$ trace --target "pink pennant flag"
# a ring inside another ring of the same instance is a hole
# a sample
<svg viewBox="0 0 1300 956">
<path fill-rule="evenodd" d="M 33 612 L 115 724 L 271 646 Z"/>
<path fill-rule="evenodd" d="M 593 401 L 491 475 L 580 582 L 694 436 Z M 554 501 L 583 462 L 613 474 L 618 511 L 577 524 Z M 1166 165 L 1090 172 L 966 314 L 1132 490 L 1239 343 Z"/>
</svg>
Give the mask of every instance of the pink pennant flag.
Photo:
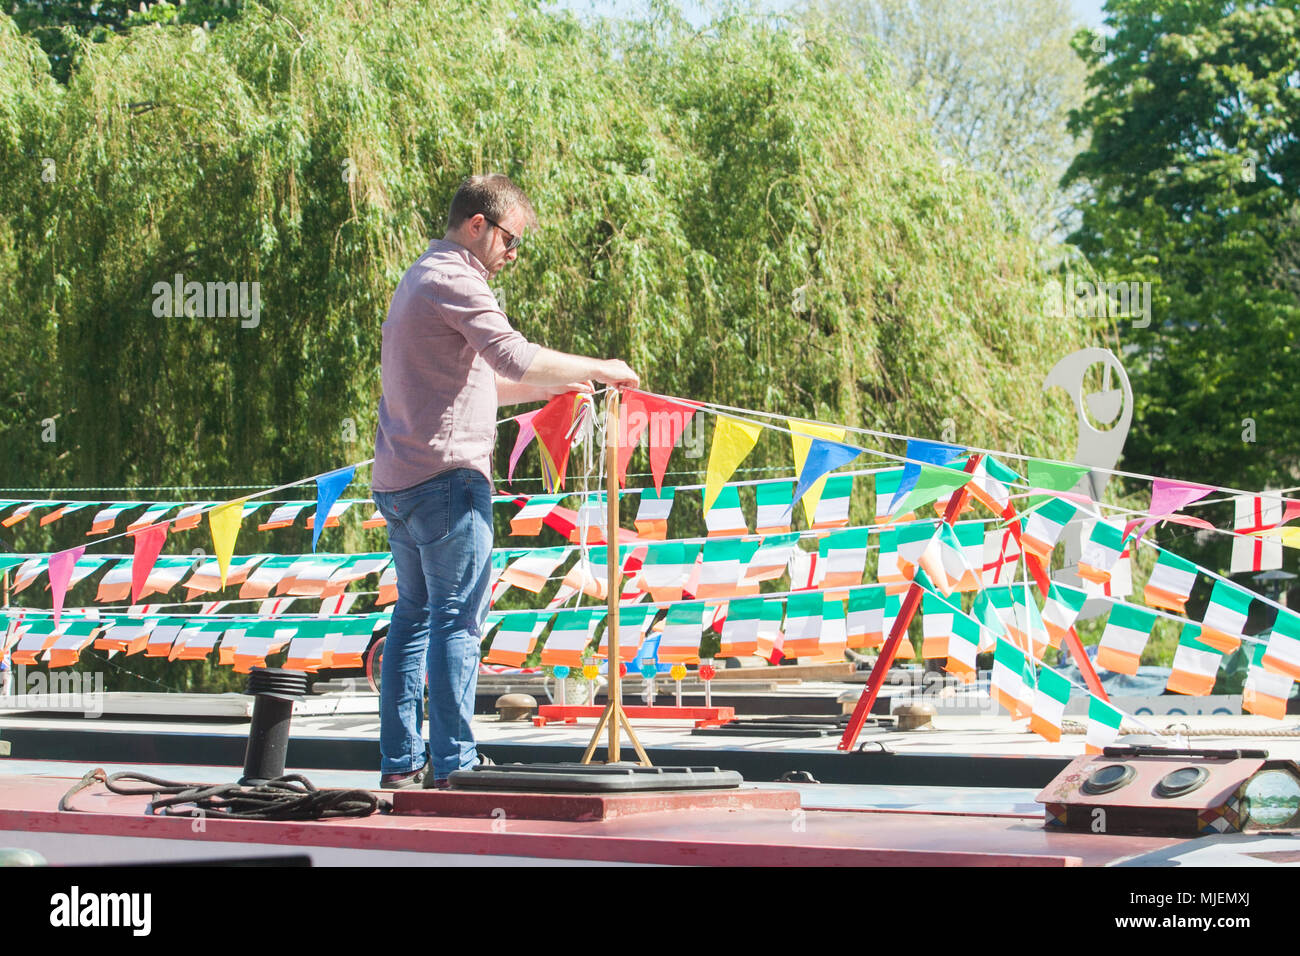
<svg viewBox="0 0 1300 956">
<path fill-rule="evenodd" d="M 147 527 L 133 534 L 135 540 L 132 567 L 132 603 L 138 603 L 148 577 L 161 551 L 167 535 L 169 522 L 164 522 Z"/>
<path fill-rule="evenodd" d="M 48 562 L 48 572 L 53 600 L 53 610 L 54 624 L 57 629 L 65 598 L 68 582 L 75 564 L 85 552 L 85 545 L 52 554 Z"/>
<path fill-rule="evenodd" d="M 1144 533 L 1161 520 L 1168 519 L 1178 510 L 1210 493 L 1214 488 L 1204 485 L 1173 481 L 1157 477 L 1153 482 L 1151 503 L 1148 517 L 1142 520 L 1135 533 L 1135 540 L 1140 539 Z"/>
<path fill-rule="evenodd" d="M 1298 516 L 1300 516 L 1300 500 L 1289 499 L 1285 499 L 1285 512 L 1280 524 L 1286 524 Z"/>
<path fill-rule="evenodd" d="M 535 437 L 535 431 L 533 427 L 533 419 L 541 409 L 517 415 L 514 419 L 519 425 L 519 433 L 509 459 L 507 482 L 511 483 L 516 465 L 523 452 Z"/>
</svg>

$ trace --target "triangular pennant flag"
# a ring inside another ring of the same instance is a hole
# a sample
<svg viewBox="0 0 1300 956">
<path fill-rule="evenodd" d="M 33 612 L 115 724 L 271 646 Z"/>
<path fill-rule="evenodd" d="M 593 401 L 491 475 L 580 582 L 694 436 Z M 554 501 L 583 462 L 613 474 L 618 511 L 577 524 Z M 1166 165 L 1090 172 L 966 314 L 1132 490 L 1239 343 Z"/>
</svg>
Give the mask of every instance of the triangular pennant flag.
<svg viewBox="0 0 1300 956">
<path fill-rule="evenodd" d="M 627 442 L 620 450 L 619 484 L 624 485 L 628 461 L 633 447 L 644 430 L 648 437 L 650 467 L 656 491 L 661 491 L 668 462 L 676 443 L 697 410 L 696 406 L 683 402 L 670 400 L 629 389 L 624 392 L 625 421 L 627 425 Z"/>
<path fill-rule="evenodd" d="M 221 587 L 225 587 L 228 568 L 243 515 L 243 500 L 236 500 L 219 506 L 207 512 L 214 549 L 220 571 Z"/>
<path fill-rule="evenodd" d="M 1133 535 L 1135 540 L 1140 539 L 1147 530 L 1161 520 L 1168 517 L 1188 504 L 1206 496 L 1214 489 L 1204 485 L 1173 481 L 1162 478 L 1153 479 L 1151 503 L 1149 509 L 1149 517 L 1141 521 Z"/>
<path fill-rule="evenodd" d="M 952 493 L 967 484 L 973 475 L 944 467 L 923 464 L 918 466 L 918 472 L 912 488 L 901 502 L 901 511 L 914 512 L 920 507 Z"/>
<path fill-rule="evenodd" d="M 1027 465 L 1027 482 L 1032 489 L 1038 490 L 1067 492 L 1071 491 L 1090 470 L 1087 466 L 1030 459 Z M 1041 496 L 1030 497 L 1030 508 L 1036 507 L 1045 499 Z"/>
<path fill-rule="evenodd" d="M 549 493 L 562 488 L 570 450 L 575 434 L 574 425 L 581 396 L 575 391 L 557 396 L 533 414 L 532 425 L 538 441 L 539 454 L 542 460 L 543 484 Z"/>
<path fill-rule="evenodd" d="M 134 554 L 131 566 L 131 585 L 132 603 L 138 603 L 149 575 L 162 549 L 168 533 L 168 523 L 164 522 L 134 533 Z"/>
<path fill-rule="evenodd" d="M 892 514 L 898 510 L 898 506 L 916 485 L 921 475 L 922 463 L 937 465 L 945 465 L 965 452 L 964 447 L 918 439 L 908 439 L 904 457 L 910 460 L 905 462 L 902 474 L 894 495 L 889 504 L 888 513 Z"/>
<path fill-rule="evenodd" d="M 818 482 L 824 483 L 824 477 L 830 472 L 848 463 L 863 453 L 863 449 L 833 441 L 813 439 L 809 445 L 793 496 L 794 503 L 802 500 Z M 805 513 L 811 525 L 815 509 L 805 501 Z"/>
<path fill-rule="evenodd" d="M 512 483 L 513 473 L 519 459 L 523 452 L 536 436 L 533 426 L 533 421 L 539 410 L 534 410 L 514 417 L 514 421 L 518 422 L 519 432 L 515 444 L 510 455 L 508 466 L 507 482 Z"/>
<path fill-rule="evenodd" d="M 355 466 L 347 466 L 316 478 L 317 492 L 317 501 L 312 541 L 312 553 L 316 551 L 317 543 L 325 522 L 325 518 L 343 490 L 351 483 L 355 472 Z"/>
<path fill-rule="evenodd" d="M 760 425 L 718 414 L 713 443 L 707 466 L 704 511 L 707 515 L 724 484 L 756 444 L 762 429 Z"/>
<path fill-rule="evenodd" d="M 789 419 L 786 424 L 790 428 L 796 475 L 803 475 L 813 439 L 824 439 L 833 442 L 840 442 L 847 431 L 842 427 L 823 425 Z M 824 477 L 816 480 L 802 498 L 807 525 L 812 526 L 817 506 L 824 488 L 825 482 Z M 800 500 L 799 495 L 793 500 Z"/>
<path fill-rule="evenodd" d="M 57 629 L 65 598 L 68 582 L 75 564 L 85 552 L 85 546 L 80 546 L 56 553 L 50 556 L 48 563 L 48 571 L 53 599 L 53 620 Z"/>
</svg>

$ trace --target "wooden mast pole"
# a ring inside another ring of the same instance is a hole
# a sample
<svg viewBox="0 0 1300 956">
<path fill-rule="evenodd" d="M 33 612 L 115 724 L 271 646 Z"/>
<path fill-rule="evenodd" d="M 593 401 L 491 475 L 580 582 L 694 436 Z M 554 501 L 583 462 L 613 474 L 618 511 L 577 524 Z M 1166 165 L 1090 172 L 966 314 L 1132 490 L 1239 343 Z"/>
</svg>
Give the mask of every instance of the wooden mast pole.
<svg viewBox="0 0 1300 956">
<path fill-rule="evenodd" d="M 643 767 L 652 765 L 624 712 L 621 700 L 619 637 L 618 633 L 621 564 L 618 545 L 619 525 L 618 453 L 619 447 L 619 391 L 610 387 L 606 400 L 606 448 L 607 542 L 607 593 L 608 607 L 606 626 L 609 701 L 599 720 L 581 762 L 590 763 L 603 728 L 608 724 L 608 746 L 606 763 L 618 763 L 621 756 L 620 725 L 626 730 Z"/>
</svg>

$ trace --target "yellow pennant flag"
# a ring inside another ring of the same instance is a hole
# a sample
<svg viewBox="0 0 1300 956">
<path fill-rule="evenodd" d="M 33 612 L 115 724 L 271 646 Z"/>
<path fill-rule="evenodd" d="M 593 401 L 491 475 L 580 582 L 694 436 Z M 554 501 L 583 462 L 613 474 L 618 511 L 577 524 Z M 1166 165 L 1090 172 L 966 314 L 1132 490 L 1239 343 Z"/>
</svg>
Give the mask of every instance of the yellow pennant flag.
<svg viewBox="0 0 1300 956">
<path fill-rule="evenodd" d="M 801 421 L 788 420 L 787 424 L 791 431 L 796 475 L 802 474 L 805 462 L 813 439 L 818 438 L 839 442 L 843 440 L 847 430 L 841 427 L 815 424 Z M 826 482 L 826 476 L 822 475 L 801 498 L 808 526 L 812 526 L 816 509 Z"/>
<path fill-rule="evenodd" d="M 243 515 L 243 498 L 219 506 L 208 512 L 208 516 L 215 554 L 217 559 L 220 573 L 221 586 L 225 588 L 228 568 Z"/>
<path fill-rule="evenodd" d="M 704 504 L 704 513 L 708 513 L 726 481 L 756 444 L 761 431 L 762 426 L 719 415 L 707 468 Z"/>
</svg>

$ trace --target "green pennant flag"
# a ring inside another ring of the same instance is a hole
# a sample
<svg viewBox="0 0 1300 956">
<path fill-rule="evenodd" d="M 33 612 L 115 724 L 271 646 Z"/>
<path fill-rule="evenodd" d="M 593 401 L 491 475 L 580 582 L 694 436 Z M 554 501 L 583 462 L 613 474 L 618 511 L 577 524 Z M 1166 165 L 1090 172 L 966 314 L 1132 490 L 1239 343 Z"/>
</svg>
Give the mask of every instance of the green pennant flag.
<svg viewBox="0 0 1300 956">
<path fill-rule="evenodd" d="M 916 511 L 920 507 L 938 500 L 952 493 L 967 484 L 973 476 L 968 473 L 955 471 L 949 468 L 922 463 L 920 467 L 920 475 L 915 486 L 908 494 L 896 512 L 903 514 Z"/>
<path fill-rule="evenodd" d="M 1029 459 L 1027 471 L 1027 482 L 1031 487 L 1051 491 L 1071 491 L 1082 477 L 1092 471 L 1088 466 Z M 1028 511 L 1036 508 L 1045 501 L 1050 500 L 1047 496 L 1034 496 L 1029 499 Z"/>
</svg>

